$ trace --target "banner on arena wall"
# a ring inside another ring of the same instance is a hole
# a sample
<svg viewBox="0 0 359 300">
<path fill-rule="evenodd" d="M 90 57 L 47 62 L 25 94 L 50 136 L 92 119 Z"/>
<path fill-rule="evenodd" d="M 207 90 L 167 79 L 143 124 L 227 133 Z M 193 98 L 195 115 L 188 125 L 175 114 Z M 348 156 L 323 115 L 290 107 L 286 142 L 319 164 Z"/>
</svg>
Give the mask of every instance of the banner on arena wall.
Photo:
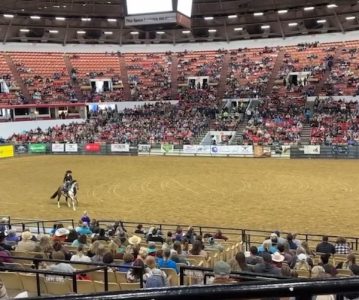
<svg viewBox="0 0 359 300">
<path fill-rule="evenodd" d="M 304 154 L 317 155 L 321 154 L 320 153 L 320 145 L 304 145 Z"/>
<path fill-rule="evenodd" d="M 209 145 L 184 145 L 183 148 L 183 153 L 192 154 L 210 154 L 211 152 L 211 146 Z"/>
<path fill-rule="evenodd" d="M 129 152 L 130 150 L 130 148 L 129 144 L 111 144 L 111 152 Z"/>
<path fill-rule="evenodd" d="M 28 145 L 15 145 L 15 153 L 19 154 L 23 154 L 28 153 Z"/>
<path fill-rule="evenodd" d="M 262 158 L 271 157 L 271 149 L 270 147 L 260 146 L 256 145 L 258 146 L 254 146 L 254 157 L 258 158 Z"/>
<path fill-rule="evenodd" d="M 100 152 L 101 148 L 101 145 L 96 143 L 92 143 L 90 144 L 86 144 L 85 147 L 85 151 L 88 152 Z"/>
<path fill-rule="evenodd" d="M 5 146 L 0 146 L 0 158 L 4 158 L 13 157 L 14 155 L 14 146 L 12 145 L 9 145 Z"/>
<path fill-rule="evenodd" d="M 164 153 L 170 153 L 174 151 L 174 145 L 172 144 L 161 144 L 161 152 Z"/>
<path fill-rule="evenodd" d="M 131 26 L 148 25 L 159 24 L 172 23 L 176 23 L 176 13 L 172 12 L 167 12 L 169 13 L 146 14 L 142 15 L 126 16 L 125 19 L 125 26 Z"/>
<path fill-rule="evenodd" d="M 52 144 L 52 152 L 64 152 L 65 146 L 64 148 L 64 144 Z"/>
<path fill-rule="evenodd" d="M 240 146 L 232 145 L 219 145 L 217 146 L 211 146 L 211 153 L 215 155 L 216 154 L 235 155 L 253 155 L 253 146 L 249 145 Z"/>
<path fill-rule="evenodd" d="M 41 143 L 37 144 L 29 144 L 29 152 L 32 153 L 45 153 L 46 151 L 46 144 L 42 144 Z"/>
<path fill-rule="evenodd" d="M 65 152 L 70 152 L 75 153 L 73 152 L 78 152 L 78 145 L 76 144 L 65 144 Z"/>
<path fill-rule="evenodd" d="M 151 149 L 151 145 L 149 144 L 139 144 L 138 147 L 138 152 L 147 152 L 149 153 Z"/>
</svg>

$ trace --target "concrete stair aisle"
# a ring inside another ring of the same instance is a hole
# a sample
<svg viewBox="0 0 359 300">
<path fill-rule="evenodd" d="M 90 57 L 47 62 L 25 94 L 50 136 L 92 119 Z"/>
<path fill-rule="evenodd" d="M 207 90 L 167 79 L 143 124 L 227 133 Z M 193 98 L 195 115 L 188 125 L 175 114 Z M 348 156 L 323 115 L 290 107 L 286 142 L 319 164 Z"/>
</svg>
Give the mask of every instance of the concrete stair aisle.
<svg viewBox="0 0 359 300">
<path fill-rule="evenodd" d="M 173 100 L 177 99 L 178 80 L 178 60 L 177 53 L 172 53 L 171 58 L 172 62 L 171 77 L 171 95 Z"/>
<path fill-rule="evenodd" d="M 328 79 L 331 72 L 329 69 L 327 69 L 324 74 L 320 81 L 319 82 L 316 86 L 315 91 L 315 95 L 319 95 L 321 92 L 327 79 Z M 337 62 L 340 55 L 341 54 L 344 47 L 338 47 L 335 52 L 333 60 L 333 68 Z"/>
<path fill-rule="evenodd" d="M 276 61 L 270 76 L 268 80 L 266 88 L 265 93 L 266 96 L 271 94 L 274 83 L 276 79 L 278 73 L 280 69 L 283 64 L 283 62 L 285 51 L 284 49 L 281 49 L 278 54 Z"/>
<path fill-rule="evenodd" d="M 196 145 L 200 145 L 202 141 L 207 134 L 209 130 L 209 129 L 205 130 L 204 130 L 196 136 L 195 137 L 193 141 L 193 144 Z"/>
<path fill-rule="evenodd" d="M 223 99 L 225 93 L 226 85 L 226 80 L 228 72 L 229 63 L 230 59 L 230 53 L 226 53 L 224 56 L 223 65 L 221 70 L 219 83 L 218 90 L 218 97 L 219 99 Z"/>
<path fill-rule="evenodd" d="M 75 92 L 76 97 L 79 102 L 82 102 L 83 98 L 83 94 L 79 85 L 78 80 L 73 80 L 71 75 L 71 70 L 73 69 L 73 65 L 72 64 L 69 56 L 65 54 L 64 57 L 64 61 L 67 71 L 69 75 L 71 84 Z"/>
<path fill-rule="evenodd" d="M 22 94 L 25 98 L 26 102 L 30 103 L 33 102 L 30 94 L 19 73 L 16 67 L 9 54 L 5 53 L 3 55 L 8 66 L 11 71 L 17 85 L 20 89 Z"/>
<path fill-rule="evenodd" d="M 128 101 L 132 100 L 131 99 L 130 85 L 129 85 L 127 68 L 124 56 L 119 56 L 119 61 L 121 73 L 121 78 L 124 89 L 124 91 L 125 99 Z"/>
<path fill-rule="evenodd" d="M 230 144 L 233 145 L 237 145 L 241 144 L 241 143 L 243 139 L 243 132 L 247 125 L 247 122 L 243 120 L 242 120 L 238 127 L 234 138 L 232 139 Z"/>
<path fill-rule="evenodd" d="M 311 128 L 309 124 L 305 124 L 304 123 L 303 128 L 301 132 L 301 144 L 305 145 L 309 145 L 310 144 L 311 132 Z"/>
</svg>

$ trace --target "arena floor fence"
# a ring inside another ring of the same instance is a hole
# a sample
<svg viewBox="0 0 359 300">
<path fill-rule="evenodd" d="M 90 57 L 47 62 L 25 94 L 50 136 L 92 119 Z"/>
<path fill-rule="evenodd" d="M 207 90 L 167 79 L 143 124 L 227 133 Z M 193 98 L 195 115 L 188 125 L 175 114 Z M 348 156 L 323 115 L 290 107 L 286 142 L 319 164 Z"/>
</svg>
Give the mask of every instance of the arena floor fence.
<svg viewBox="0 0 359 300">
<path fill-rule="evenodd" d="M 300 146 L 280 145 L 266 146 L 254 145 L 198 145 L 148 144 L 141 144 L 134 146 L 127 144 L 86 143 L 81 144 L 75 143 L 25 143 L 12 145 L 10 144 L 0 146 L 0 158 L 5 158 L 24 155 L 37 155 L 41 154 L 62 155 L 130 155 L 134 156 L 139 155 L 144 156 L 148 155 L 161 156 L 176 156 L 221 157 L 260 158 L 304 158 L 345 159 L 359 159 L 359 145 L 304 145 Z"/>
</svg>

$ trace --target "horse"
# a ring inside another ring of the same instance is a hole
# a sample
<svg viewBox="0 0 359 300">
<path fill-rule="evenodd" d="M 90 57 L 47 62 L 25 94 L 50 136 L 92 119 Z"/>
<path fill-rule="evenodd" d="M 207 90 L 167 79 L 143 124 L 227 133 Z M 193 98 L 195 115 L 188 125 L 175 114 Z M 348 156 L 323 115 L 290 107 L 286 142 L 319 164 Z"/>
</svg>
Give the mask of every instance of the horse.
<svg viewBox="0 0 359 300">
<path fill-rule="evenodd" d="M 71 200 L 72 206 L 74 211 L 76 211 L 76 206 L 78 205 L 77 192 L 79 189 L 79 185 L 77 181 L 75 180 L 73 180 L 70 185 L 67 191 L 65 191 L 63 185 L 60 186 L 54 193 L 50 198 L 53 199 L 57 197 L 57 204 L 58 208 L 60 208 L 60 204 L 59 199 L 60 201 L 61 196 L 64 196 L 66 201 L 68 205 L 68 207 L 71 207 L 71 205 L 67 198 L 70 198 Z"/>
</svg>

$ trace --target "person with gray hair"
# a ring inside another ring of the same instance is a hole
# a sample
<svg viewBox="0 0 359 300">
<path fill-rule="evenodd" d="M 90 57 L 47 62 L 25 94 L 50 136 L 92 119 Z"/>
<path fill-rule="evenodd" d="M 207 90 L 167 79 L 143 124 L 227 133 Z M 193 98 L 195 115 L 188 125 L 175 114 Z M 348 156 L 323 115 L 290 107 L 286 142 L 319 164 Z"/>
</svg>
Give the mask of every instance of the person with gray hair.
<svg viewBox="0 0 359 300">
<path fill-rule="evenodd" d="M 214 276 L 214 278 L 212 282 L 210 283 L 215 284 L 233 284 L 237 283 L 236 281 L 231 278 L 230 277 L 231 270 L 231 266 L 227 263 L 223 261 L 217 261 L 219 262 L 215 263 L 213 270 Z"/>
</svg>

